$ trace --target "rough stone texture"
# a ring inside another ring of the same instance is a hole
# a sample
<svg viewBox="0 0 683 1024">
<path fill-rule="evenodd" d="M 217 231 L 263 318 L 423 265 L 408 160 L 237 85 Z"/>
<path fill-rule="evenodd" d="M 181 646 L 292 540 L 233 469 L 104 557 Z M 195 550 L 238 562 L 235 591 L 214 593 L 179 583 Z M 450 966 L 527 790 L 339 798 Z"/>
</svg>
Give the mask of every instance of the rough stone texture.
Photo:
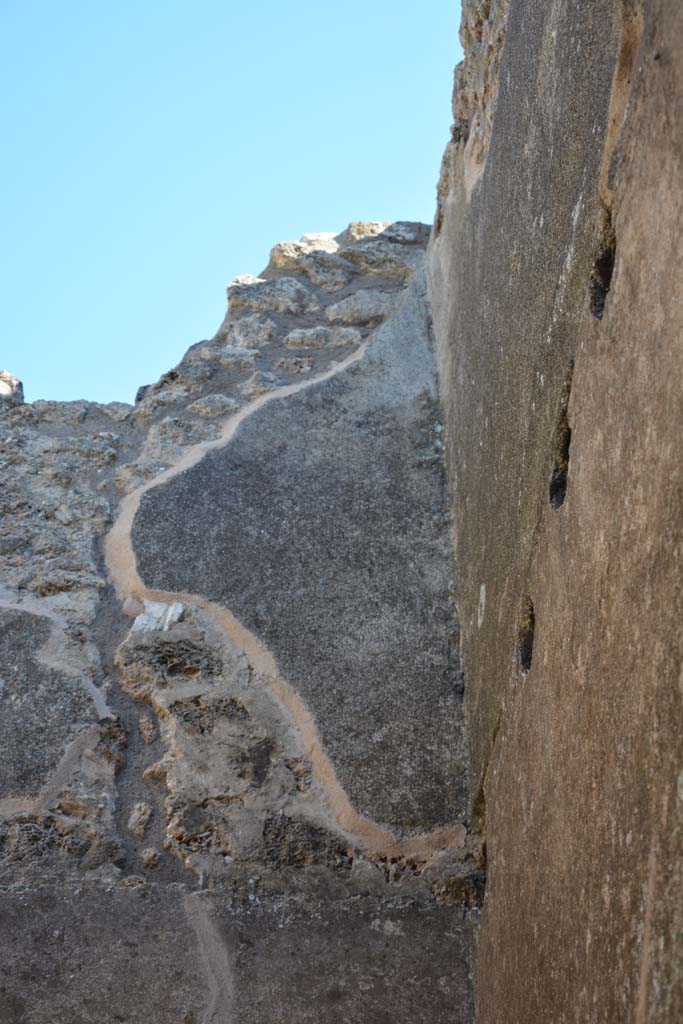
<svg viewBox="0 0 683 1024">
<path fill-rule="evenodd" d="M 326 314 L 328 320 L 335 324 L 352 324 L 365 325 L 385 319 L 393 310 L 395 298 L 392 292 L 368 290 L 364 290 L 353 294 L 328 307 Z"/>
<path fill-rule="evenodd" d="M 681 585 L 683 469 L 679 451 L 683 424 L 682 282 L 679 256 L 683 205 L 682 66 L 683 10 L 678 2 L 509 2 L 465 4 L 463 40 L 468 54 L 457 79 L 455 132 L 445 158 L 429 266 L 435 330 L 440 352 L 449 464 L 454 497 L 457 592 L 472 749 L 472 801 L 488 850 L 488 884 L 474 967 L 479 1020 L 484 1024 L 529 1021 L 673 1022 L 683 1018 L 683 759 L 681 736 L 683 599 Z"/>
<path fill-rule="evenodd" d="M 203 954 L 186 912 L 180 887 L 158 887 L 131 879 L 128 883 L 80 878 L 77 882 L 64 879 L 60 884 L 40 882 L 28 888 L 17 887 L 3 894 L 0 909 L 2 964 L 0 971 L 0 1018 L 4 1024 L 97 1024 L 114 1021 L 138 1024 L 154 1021 L 201 1022 L 204 1017 L 205 997 L 198 979 L 203 979 Z"/>
<path fill-rule="evenodd" d="M 23 384 L 14 376 L 6 371 L 0 370 L 0 402 L 7 404 L 21 403 L 23 400 Z"/>
<path fill-rule="evenodd" d="M 144 496 L 132 532 L 141 579 L 156 590 L 196 593 L 226 607 L 272 651 L 286 680 L 303 696 L 314 715 L 341 782 L 359 811 L 378 821 L 410 832 L 447 824 L 464 816 L 466 756 L 462 734 L 461 691 L 448 587 L 448 521 L 435 390 L 436 380 L 424 305 L 417 286 L 408 292 L 399 316 L 379 331 L 366 357 L 343 374 L 291 397 L 268 404 L 241 427 L 233 442 Z"/>
<path fill-rule="evenodd" d="M 55 768 L 61 752 L 72 737 L 96 718 L 94 703 L 79 679 L 70 678 L 46 665 L 35 652 L 49 640 L 50 622 L 15 610 L 6 610 L 0 616 L 0 663 L 3 672 L 0 681 L 0 766 L 0 799 L 38 793 L 49 772 Z M 47 706 L 51 710 L 48 717 L 44 713 Z"/>
<path fill-rule="evenodd" d="M 336 1024 L 357 1021 L 372 1024 L 409 1020 L 421 1023 L 470 1019 L 469 984 L 465 967 L 455 951 L 466 941 L 461 916 L 444 907 L 435 911 L 416 901 L 383 902 L 372 898 L 354 901 L 282 900 L 266 906 L 255 888 L 242 900 L 221 893 L 185 892 L 182 886 L 133 879 L 68 882 L 59 886 L 45 884 L 4 894 L 0 914 L 3 954 L 0 972 L 0 1019 L 6 1024 L 90 1024 L 167 1022 L 171 1024 L 229 1024 L 268 1024 L 298 1021 L 314 1024 L 321 1019 Z"/>
<path fill-rule="evenodd" d="M 24 402 L 21 382 L 0 371 L 0 1019 L 3 1024 L 267 1024 L 471 1023 L 470 946 L 473 927 L 476 1018 L 481 1024 L 678 1023 L 683 1017 L 683 596 L 681 582 L 683 547 L 683 286 L 678 249 L 683 226 L 683 10 L 675 0 L 464 0 L 452 133 L 443 161 L 433 233 L 424 224 L 371 222 L 275 245 L 264 274 L 231 283 L 227 316 L 214 338 L 194 344 L 177 366 L 138 392 L 136 403 Z M 454 540 L 456 572 L 449 577 L 448 536 Z M 469 772 L 465 757 L 464 710 L 469 728 Z"/>
<path fill-rule="evenodd" d="M 356 223 L 339 235 L 314 235 L 276 246 L 262 278 L 240 278 L 229 287 L 229 311 L 215 338 L 193 346 L 178 366 L 139 391 L 135 405 L 24 401 L 20 383 L 7 372 L 0 379 L 0 572 L 0 962 L 0 1019 L 8 1024 L 295 1022 L 471 1021 L 470 929 L 483 895 L 483 854 L 480 838 L 467 830 L 462 691 L 451 610 L 445 478 L 423 270 L 426 225 Z"/>
</svg>

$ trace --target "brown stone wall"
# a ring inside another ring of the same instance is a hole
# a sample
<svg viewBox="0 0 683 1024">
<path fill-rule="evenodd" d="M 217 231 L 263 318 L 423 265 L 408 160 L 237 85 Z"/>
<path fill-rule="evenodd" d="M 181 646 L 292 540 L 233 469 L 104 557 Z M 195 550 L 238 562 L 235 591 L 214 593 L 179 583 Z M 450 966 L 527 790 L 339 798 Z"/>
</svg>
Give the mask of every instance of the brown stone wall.
<svg viewBox="0 0 683 1024">
<path fill-rule="evenodd" d="M 677 0 L 631 3 L 624 0 L 512 0 L 464 5 L 466 61 L 456 77 L 455 127 L 445 157 L 429 263 L 435 328 L 440 353 L 455 524 L 459 610 L 471 739 L 473 814 L 485 832 L 489 879 L 476 951 L 475 980 L 480 1024 L 683 1020 L 683 600 L 681 578 L 683 554 L 683 275 L 679 253 L 683 218 L 683 9 Z"/>
</svg>

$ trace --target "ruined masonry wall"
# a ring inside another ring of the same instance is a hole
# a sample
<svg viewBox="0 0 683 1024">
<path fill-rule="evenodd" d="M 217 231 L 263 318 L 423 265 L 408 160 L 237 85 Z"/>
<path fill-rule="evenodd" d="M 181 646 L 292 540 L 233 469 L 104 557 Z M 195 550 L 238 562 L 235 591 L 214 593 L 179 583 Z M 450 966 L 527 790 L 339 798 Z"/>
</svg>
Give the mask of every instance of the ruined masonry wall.
<svg viewBox="0 0 683 1024">
<path fill-rule="evenodd" d="M 20 383 L 6 373 L 0 380 L 2 487 L 0 495 L 0 939 L 3 967 L 0 1006 L 2 1024 L 121 1021 L 178 1024 L 328 1020 L 472 1020 L 468 940 L 483 888 L 481 843 L 468 827 L 463 694 L 451 593 L 449 521 L 436 371 L 425 292 L 424 253 L 430 230 L 422 224 L 352 224 L 342 235 L 314 235 L 275 247 L 262 278 L 240 277 L 228 287 L 229 311 L 215 338 L 192 347 L 178 366 L 138 394 L 135 405 L 23 401 Z"/>
</svg>

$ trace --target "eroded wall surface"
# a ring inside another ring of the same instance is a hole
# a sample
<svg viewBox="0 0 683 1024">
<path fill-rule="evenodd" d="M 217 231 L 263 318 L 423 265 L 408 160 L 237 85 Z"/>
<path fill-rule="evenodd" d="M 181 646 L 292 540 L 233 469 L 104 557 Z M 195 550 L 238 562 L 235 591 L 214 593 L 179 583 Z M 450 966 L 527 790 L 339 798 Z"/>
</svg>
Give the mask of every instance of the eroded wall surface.
<svg viewBox="0 0 683 1024">
<path fill-rule="evenodd" d="M 240 277 L 229 286 L 229 313 L 215 338 L 192 347 L 178 366 L 139 393 L 135 404 L 24 402 L 21 384 L 7 372 L 0 376 L 0 581 L 0 1019 L 3 1024 L 263 1024 L 308 1022 L 472 1021 L 469 937 L 483 887 L 481 844 L 467 826 L 468 775 L 457 629 L 453 614 L 447 491 L 436 370 L 424 277 L 425 224 L 353 224 L 339 235 L 317 235 L 276 246 L 262 278 Z"/>
<path fill-rule="evenodd" d="M 192 347 L 178 366 L 127 404 L 24 402 L 20 381 L 0 371 L 0 1020 L 9 1024 L 209 1024 L 471 1022 L 475 1014 L 482 1024 L 679 1021 L 683 1016 L 682 498 L 683 286 L 679 255 L 683 204 L 683 11 L 675 0 L 465 0 L 452 134 L 442 166 L 434 231 L 421 224 L 364 224 L 275 246 L 264 275 L 231 283 L 228 315 L 215 337 Z"/>
<path fill-rule="evenodd" d="M 464 3 L 463 40 L 467 58 L 456 74 L 453 135 L 443 162 L 437 217 L 428 261 L 435 330 L 441 363 L 457 569 L 457 594 L 472 757 L 472 809 L 487 841 L 487 889 L 475 956 L 477 1019 L 484 1024 L 554 1022 L 679 1021 L 683 1016 L 683 768 L 682 713 L 683 283 L 679 245 L 683 226 L 683 9 L 678 2 L 494 0 Z"/>
</svg>

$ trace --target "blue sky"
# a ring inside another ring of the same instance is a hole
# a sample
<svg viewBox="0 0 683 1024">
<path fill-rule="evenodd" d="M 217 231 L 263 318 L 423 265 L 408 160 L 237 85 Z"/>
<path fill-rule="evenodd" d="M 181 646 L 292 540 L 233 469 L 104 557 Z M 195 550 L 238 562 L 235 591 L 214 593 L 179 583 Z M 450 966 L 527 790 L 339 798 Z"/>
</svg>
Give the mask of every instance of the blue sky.
<svg viewBox="0 0 683 1024">
<path fill-rule="evenodd" d="M 342 7 L 305 0 L 244 5 L 222 0 L 189 3 L 122 0 L 115 6 L 67 0 L 4 3 L 0 20 L 0 103 L 6 154 L 0 167 L 1 309 L 0 366 L 23 379 L 28 401 L 40 398 L 132 401 L 138 385 L 151 382 L 177 361 L 192 343 L 214 334 L 225 312 L 225 284 L 237 274 L 262 271 L 273 243 L 313 231 L 340 230 L 351 220 L 432 220 L 441 154 L 448 138 L 453 67 L 459 59 L 459 4 L 452 0 L 346 2 Z"/>
</svg>

